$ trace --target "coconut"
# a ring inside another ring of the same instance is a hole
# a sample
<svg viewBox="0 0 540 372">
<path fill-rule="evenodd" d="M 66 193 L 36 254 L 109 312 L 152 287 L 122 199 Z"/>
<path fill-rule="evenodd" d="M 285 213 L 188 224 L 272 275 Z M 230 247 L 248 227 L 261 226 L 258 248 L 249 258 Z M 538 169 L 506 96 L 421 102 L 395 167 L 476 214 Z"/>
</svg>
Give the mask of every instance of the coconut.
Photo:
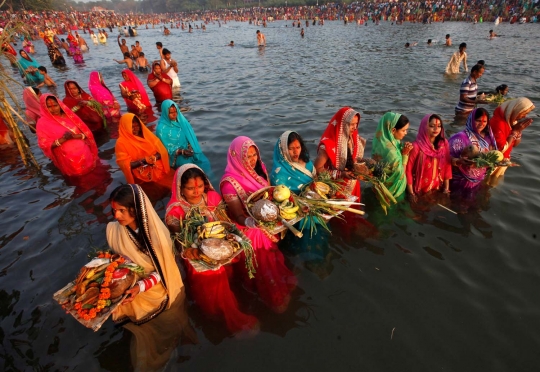
<svg viewBox="0 0 540 372">
<path fill-rule="evenodd" d="M 210 238 L 202 240 L 200 250 L 208 257 L 213 260 L 219 261 L 224 260 L 230 257 L 234 252 L 232 244 L 228 241 L 224 239 Z"/>
<path fill-rule="evenodd" d="M 276 220 L 278 216 L 279 212 L 279 208 L 275 204 L 270 201 L 266 199 L 261 199 L 254 203 L 251 209 L 253 216 L 258 220 L 267 222 Z"/>
<path fill-rule="evenodd" d="M 503 161 L 504 157 L 503 153 L 497 150 L 493 150 L 489 152 L 492 153 L 496 155 L 497 155 L 497 162 L 499 162 Z"/>
<path fill-rule="evenodd" d="M 118 279 L 113 279 L 112 283 L 111 283 L 109 288 L 111 293 L 110 298 L 115 299 L 123 295 L 125 291 L 129 289 L 133 284 L 136 279 L 135 275 L 130 269 L 129 272 L 122 277 Z"/>
<path fill-rule="evenodd" d="M 279 185 L 275 187 L 274 186 L 273 196 L 274 200 L 278 202 L 282 202 L 290 198 L 291 193 L 289 188 L 283 185 Z"/>
<path fill-rule="evenodd" d="M 479 149 L 474 145 L 469 145 L 463 149 L 461 153 L 461 157 L 468 158 L 470 159 L 478 157 L 480 154 Z"/>
</svg>

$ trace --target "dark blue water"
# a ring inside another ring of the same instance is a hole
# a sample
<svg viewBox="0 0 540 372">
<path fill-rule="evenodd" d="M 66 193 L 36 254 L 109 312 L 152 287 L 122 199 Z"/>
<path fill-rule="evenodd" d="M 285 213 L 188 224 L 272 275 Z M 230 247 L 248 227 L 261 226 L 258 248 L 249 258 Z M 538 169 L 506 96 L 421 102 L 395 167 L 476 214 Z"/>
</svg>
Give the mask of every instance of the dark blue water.
<svg viewBox="0 0 540 372">
<path fill-rule="evenodd" d="M 166 330 L 151 345 L 169 349 L 165 359 L 154 362 L 167 370 L 249 370 L 488 371 L 538 371 L 540 314 L 539 227 L 540 187 L 538 109 L 531 114 L 536 120 L 524 133 L 522 143 L 512 154 L 521 167 L 509 169 L 503 181 L 484 195 L 474 207 L 448 204 L 462 213 L 456 215 L 430 203 L 413 208 L 404 202 L 385 218 L 369 191 L 363 191 L 368 224 L 332 222 L 333 235 L 322 241 L 317 255 L 287 253 L 288 263 L 300 281 L 287 312 L 276 316 L 261 306 L 246 302 L 246 311 L 255 314 L 261 321 L 260 333 L 243 338 L 230 336 L 223 325 L 209 320 L 194 306 L 164 322 Z M 195 29 L 193 35 L 176 29 L 166 38 L 156 29 L 140 29 L 138 38 L 149 60 L 157 58 L 156 41 L 162 41 L 179 63 L 184 109 L 218 178 L 225 166 L 225 152 L 235 135 L 249 135 L 260 147 L 263 159 L 270 168 L 274 144 L 284 130 L 296 130 L 307 140 L 313 158 L 316 144 L 333 113 L 346 104 L 361 112 L 360 134 L 368 139 L 368 154 L 377 122 L 384 112 L 391 110 L 406 114 L 412 122 L 407 140 L 414 140 L 421 117 L 431 112 L 440 114 L 449 133 L 462 129 L 452 121 L 462 75 L 451 79 L 443 75 L 446 64 L 460 42 L 467 42 L 469 69 L 480 59 L 486 60 L 487 71 L 479 82 L 480 90 L 490 90 L 503 83 L 510 85 L 510 97 L 528 96 L 537 106 L 540 101 L 537 25 L 498 25 L 495 32 L 504 36 L 490 41 L 487 33 L 494 25 L 457 23 L 355 26 L 334 22 L 305 28 L 306 38 L 300 38 L 300 30 L 276 21 L 264 30 L 268 46 L 263 50 L 256 48 L 255 26 L 238 23 L 208 25 L 205 33 Z M 108 321 L 97 334 L 81 326 L 52 300 L 52 294 L 71 280 L 86 261 L 89 250 L 106 245 L 105 226 L 111 219 L 107 195 L 125 179 L 115 164 L 113 139 L 98 138 L 101 159 L 109 166 L 110 177 L 98 187 L 88 188 L 69 184 L 42 154 L 32 133 L 26 132 L 42 170 L 39 174 L 23 167 L 15 148 L 3 148 L 0 155 L 0 360 L 1 370 L 132 370 L 135 362 L 143 358 L 140 340 Z M 51 67 L 43 45 L 37 45 L 36 59 L 46 66 L 60 86 L 67 79 L 75 79 L 86 89 L 89 73 L 97 68 L 118 98 L 122 67 L 112 60 L 121 56 L 113 34 L 107 46 L 93 46 L 85 35 L 91 48 L 82 67 L 68 61 L 68 69 L 60 72 Z M 445 34 L 450 33 L 455 45 L 449 48 L 443 46 Z M 167 197 L 155 205 L 162 216 Z M 419 42 L 415 47 L 404 49 L 405 42 Z M 428 48 L 426 39 L 433 39 L 435 44 Z M 234 39 L 236 48 L 224 46 Z M 63 86 L 57 92 L 64 98 Z"/>
</svg>

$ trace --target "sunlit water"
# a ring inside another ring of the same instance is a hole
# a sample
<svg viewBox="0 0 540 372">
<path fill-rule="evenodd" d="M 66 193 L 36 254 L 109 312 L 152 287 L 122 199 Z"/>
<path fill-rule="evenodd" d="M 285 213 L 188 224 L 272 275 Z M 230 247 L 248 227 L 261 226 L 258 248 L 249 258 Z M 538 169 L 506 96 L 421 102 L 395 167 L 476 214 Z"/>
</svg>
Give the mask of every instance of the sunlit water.
<svg viewBox="0 0 540 372">
<path fill-rule="evenodd" d="M 537 371 L 540 320 L 538 219 L 540 175 L 538 143 L 540 136 L 537 118 L 512 156 L 522 167 L 509 169 L 504 180 L 466 213 L 456 215 L 433 204 L 412 208 L 404 202 L 385 218 L 370 191 L 363 190 L 369 224 L 332 222 L 333 235 L 322 241 L 317 255 L 287 253 L 288 263 L 300 281 L 287 312 L 277 316 L 238 290 L 243 310 L 260 318 L 261 332 L 245 338 L 232 337 L 221 323 L 210 321 L 192 304 L 188 309 L 190 327 L 158 347 L 172 347 L 166 370 L 280 370 Z M 480 90 L 490 90 L 502 83 L 509 84 L 511 97 L 527 96 L 537 104 L 540 100 L 537 25 L 498 25 L 495 31 L 503 37 L 490 41 L 486 36 L 493 25 L 456 23 L 356 26 L 333 22 L 305 28 L 306 38 L 300 38 L 300 30 L 276 21 L 263 30 L 269 46 L 259 50 L 255 44 L 256 26 L 238 23 L 208 25 L 206 33 L 196 29 L 192 35 L 173 28 L 171 37 L 161 36 L 158 29 L 140 29 L 138 38 L 150 62 L 157 57 L 155 41 L 162 41 L 179 63 L 184 109 L 218 178 L 225 167 L 226 150 L 234 136 L 247 135 L 255 140 L 269 169 L 275 142 L 284 130 L 296 130 L 304 137 L 314 158 L 316 145 L 331 116 L 342 106 L 349 105 L 361 112 L 360 134 L 368 139 L 368 155 L 377 122 L 385 111 L 391 110 L 406 114 L 412 122 L 407 139 L 414 140 L 420 119 L 429 112 L 441 114 L 450 133 L 462 129 L 452 121 L 462 75 L 452 78 L 443 75 L 444 67 L 460 42 L 467 42 L 469 69 L 478 59 L 486 59 L 487 71 L 479 82 Z M 0 356 L 3 370 L 131 370 L 135 355 L 131 333 L 108 322 L 96 334 L 80 325 L 51 299 L 53 293 L 74 278 L 92 248 L 106 246 L 105 225 L 111 218 L 107 195 L 125 179 L 115 163 L 113 138 L 98 138 L 101 159 L 110 166 L 111 179 L 89 192 L 69 185 L 37 147 L 35 136 L 26 132 L 43 172 L 37 173 L 25 169 L 15 149 L 3 149 L 0 158 Z M 52 69 L 43 44 L 38 43 L 35 58 L 48 68 L 59 85 L 58 92 L 63 99 L 63 80 L 75 79 L 86 89 L 89 73 L 97 68 L 118 98 L 122 67 L 111 59 L 122 56 L 113 36 L 107 46 L 91 46 L 83 66 L 75 66 L 69 58 L 67 71 Z M 454 47 L 443 47 L 444 34 L 451 33 Z M 167 197 L 155 205 L 162 217 Z M 459 202 L 440 201 L 462 212 Z M 419 43 L 405 50 L 404 42 Z M 425 45 L 428 38 L 435 40 L 432 47 Z M 233 39 L 236 47 L 225 47 Z M 538 108 L 531 116 L 538 118 Z"/>
</svg>

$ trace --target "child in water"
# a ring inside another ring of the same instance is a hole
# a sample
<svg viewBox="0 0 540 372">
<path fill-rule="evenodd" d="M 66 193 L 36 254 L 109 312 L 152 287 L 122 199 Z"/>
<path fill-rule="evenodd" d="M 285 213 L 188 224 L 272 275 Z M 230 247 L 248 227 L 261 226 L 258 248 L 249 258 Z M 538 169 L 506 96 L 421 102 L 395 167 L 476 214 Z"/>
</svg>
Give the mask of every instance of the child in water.
<svg viewBox="0 0 540 372">
<path fill-rule="evenodd" d="M 38 68 L 38 72 L 42 75 L 44 76 L 44 81 L 36 87 L 48 86 L 46 87 L 55 87 L 57 86 L 53 79 L 48 75 L 47 69 L 43 66 L 39 66 Z"/>
<path fill-rule="evenodd" d="M 113 60 L 119 64 L 123 64 L 125 63 L 129 69 L 129 70 L 134 71 L 134 64 L 133 60 L 132 60 L 129 52 L 125 52 L 124 55 L 124 59 L 120 61 L 113 59 Z"/>
<path fill-rule="evenodd" d="M 136 59 L 136 63 L 138 66 L 139 73 L 140 72 L 148 72 L 148 62 L 145 56 L 144 52 L 140 52 L 139 55 L 140 56 Z"/>
</svg>

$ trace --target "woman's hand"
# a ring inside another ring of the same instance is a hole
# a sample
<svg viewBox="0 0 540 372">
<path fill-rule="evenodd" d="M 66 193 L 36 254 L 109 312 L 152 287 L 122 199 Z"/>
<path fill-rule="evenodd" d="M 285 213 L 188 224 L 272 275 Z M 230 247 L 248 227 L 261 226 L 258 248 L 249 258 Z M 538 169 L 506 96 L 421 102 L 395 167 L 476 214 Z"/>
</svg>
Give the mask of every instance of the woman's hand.
<svg viewBox="0 0 540 372">
<path fill-rule="evenodd" d="M 199 249 L 195 248 L 188 248 L 184 250 L 183 254 L 186 259 L 196 260 L 200 260 L 201 258 Z"/>
<path fill-rule="evenodd" d="M 531 118 L 524 118 L 520 120 L 513 126 L 513 132 L 512 130 L 513 134 L 515 131 L 520 132 L 529 126 L 533 121 L 533 119 Z"/>
<path fill-rule="evenodd" d="M 410 151 L 414 148 L 413 147 L 412 143 L 408 142 L 406 142 L 403 147 L 401 151 L 401 154 L 404 155 L 409 155 Z"/>
<path fill-rule="evenodd" d="M 67 131 L 67 133 L 66 131 L 62 137 L 62 140 L 63 138 L 65 142 L 66 141 L 74 138 L 74 134 L 71 132 Z"/>
<path fill-rule="evenodd" d="M 417 203 L 418 199 L 418 197 L 414 192 L 412 193 L 408 192 L 407 195 L 408 200 L 412 203 Z"/>
<path fill-rule="evenodd" d="M 129 295 L 123 300 L 122 304 L 127 304 L 133 301 L 136 295 L 139 294 L 140 290 L 140 289 L 139 285 L 135 285 L 134 287 L 126 291 L 126 292 L 124 293 Z"/>
</svg>

